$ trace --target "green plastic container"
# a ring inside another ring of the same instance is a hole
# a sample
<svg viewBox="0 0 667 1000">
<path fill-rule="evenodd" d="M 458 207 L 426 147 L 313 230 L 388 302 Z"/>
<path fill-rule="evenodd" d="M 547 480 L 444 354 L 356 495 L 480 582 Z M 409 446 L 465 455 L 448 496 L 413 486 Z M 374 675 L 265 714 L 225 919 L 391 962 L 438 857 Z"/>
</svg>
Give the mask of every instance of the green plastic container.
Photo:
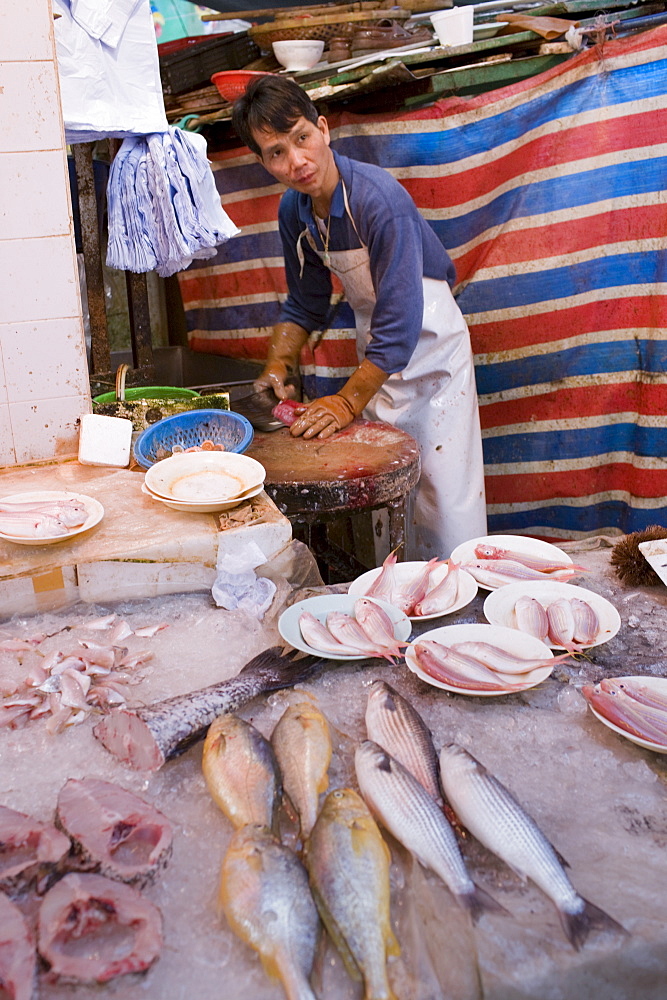
<svg viewBox="0 0 667 1000">
<path fill-rule="evenodd" d="M 125 389 L 124 396 L 126 401 L 134 401 L 147 399 L 154 400 L 160 400 L 185 399 L 200 396 L 197 391 L 181 387 L 158 387 L 140 386 L 132 388 Z M 119 401 L 115 391 L 110 391 L 94 397 L 93 402 L 99 404 L 115 403 Z"/>
</svg>

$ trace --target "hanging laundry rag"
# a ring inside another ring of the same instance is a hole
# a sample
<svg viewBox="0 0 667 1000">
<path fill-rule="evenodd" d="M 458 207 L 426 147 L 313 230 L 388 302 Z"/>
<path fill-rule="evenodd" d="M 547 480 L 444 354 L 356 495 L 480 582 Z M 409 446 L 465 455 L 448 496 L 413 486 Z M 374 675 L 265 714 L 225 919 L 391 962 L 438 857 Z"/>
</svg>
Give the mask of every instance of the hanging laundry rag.
<svg viewBox="0 0 667 1000">
<path fill-rule="evenodd" d="M 53 10 L 60 15 L 54 24 L 66 143 L 75 143 L 161 131 L 167 128 L 160 76 L 157 46 L 149 0 L 52 0 Z"/>
<path fill-rule="evenodd" d="M 188 267 L 194 259 L 207 259 L 215 256 L 219 245 L 240 232 L 222 207 L 206 152 L 206 140 L 198 133 L 188 133 L 171 126 L 165 132 L 125 138 L 111 166 L 107 192 L 109 237 L 107 251 L 108 267 L 140 273 L 154 270 L 164 278 Z"/>
</svg>

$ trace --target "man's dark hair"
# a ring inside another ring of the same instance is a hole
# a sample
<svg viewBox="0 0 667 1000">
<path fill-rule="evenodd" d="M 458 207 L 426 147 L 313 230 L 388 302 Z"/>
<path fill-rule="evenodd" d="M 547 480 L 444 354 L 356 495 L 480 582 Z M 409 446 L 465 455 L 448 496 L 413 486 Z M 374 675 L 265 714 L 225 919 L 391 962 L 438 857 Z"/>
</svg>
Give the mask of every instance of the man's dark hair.
<svg viewBox="0 0 667 1000">
<path fill-rule="evenodd" d="M 252 81 L 247 88 L 243 96 L 237 99 L 233 107 L 232 124 L 239 138 L 257 155 L 261 155 L 261 150 L 253 136 L 253 131 L 269 130 L 279 133 L 288 133 L 301 116 L 311 123 L 316 124 L 319 116 L 317 109 L 305 91 L 293 81 L 286 78 L 267 74 Z"/>
</svg>

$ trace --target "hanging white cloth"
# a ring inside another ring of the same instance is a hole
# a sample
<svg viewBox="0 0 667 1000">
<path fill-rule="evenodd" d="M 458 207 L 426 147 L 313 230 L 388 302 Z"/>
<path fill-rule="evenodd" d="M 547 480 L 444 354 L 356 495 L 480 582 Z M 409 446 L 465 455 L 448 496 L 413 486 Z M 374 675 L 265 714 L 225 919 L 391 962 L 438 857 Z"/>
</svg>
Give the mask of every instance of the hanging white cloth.
<svg viewBox="0 0 667 1000">
<path fill-rule="evenodd" d="M 66 142 L 71 143 L 163 131 L 167 128 L 154 27 L 149 0 L 53 0 L 53 10 L 61 15 L 54 25 Z"/>
<path fill-rule="evenodd" d="M 201 135 L 170 127 L 165 132 L 125 139 L 111 166 L 107 192 L 109 237 L 107 251 L 107 266 L 139 273 L 153 270 L 164 278 L 186 268 L 196 259 L 214 257 L 218 246 L 240 232 L 222 207 L 206 154 L 206 141 Z"/>
</svg>

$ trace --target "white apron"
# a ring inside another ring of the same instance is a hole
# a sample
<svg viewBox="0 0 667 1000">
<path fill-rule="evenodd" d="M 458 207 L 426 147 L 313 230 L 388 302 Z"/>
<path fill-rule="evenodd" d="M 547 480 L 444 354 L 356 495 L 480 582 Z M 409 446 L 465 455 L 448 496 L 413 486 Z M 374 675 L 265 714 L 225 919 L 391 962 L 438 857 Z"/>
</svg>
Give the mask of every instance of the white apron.
<svg viewBox="0 0 667 1000">
<path fill-rule="evenodd" d="M 472 353 L 467 325 L 446 281 L 423 278 L 424 304 L 423 328 L 413 354 L 404 370 L 389 377 L 364 410 L 363 416 L 371 420 L 381 420 L 410 434 L 419 443 L 421 454 L 421 475 L 407 521 L 405 558 L 409 560 L 447 557 L 458 543 L 487 533 L 481 434 Z M 376 301 L 367 247 L 325 253 L 318 248 L 307 229 L 303 234 L 323 262 L 341 280 L 347 300 L 355 314 L 358 358 L 362 362 L 370 339 L 371 320 Z M 346 210 L 358 235 L 343 183 Z"/>
</svg>

